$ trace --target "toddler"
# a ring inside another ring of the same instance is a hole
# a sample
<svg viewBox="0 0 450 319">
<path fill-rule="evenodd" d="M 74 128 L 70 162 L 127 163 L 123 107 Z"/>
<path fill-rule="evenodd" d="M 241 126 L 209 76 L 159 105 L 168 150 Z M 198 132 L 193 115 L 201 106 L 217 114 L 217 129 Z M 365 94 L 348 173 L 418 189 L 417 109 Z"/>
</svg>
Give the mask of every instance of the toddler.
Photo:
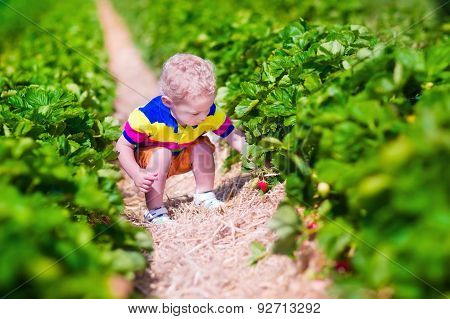
<svg viewBox="0 0 450 319">
<path fill-rule="evenodd" d="M 246 151 L 247 144 L 242 133 L 235 129 L 231 120 L 223 111 L 214 104 L 216 93 L 215 77 L 212 63 L 192 54 L 175 54 L 164 64 L 160 80 L 161 95 L 154 98 L 147 104 L 132 111 L 125 125 L 123 133 L 116 144 L 119 162 L 122 167 L 133 180 L 138 189 L 144 192 L 148 211 L 143 215 L 148 222 L 159 224 L 171 221 L 163 204 L 163 196 L 165 184 L 168 177 L 193 170 L 196 183 L 196 190 L 193 196 L 195 204 L 213 210 L 224 204 L 213 193 L 215 168 L 213 155 L 215 148 L 205 133 L 211 131 L 225 140 L 240 153 Z"/>
</svg>

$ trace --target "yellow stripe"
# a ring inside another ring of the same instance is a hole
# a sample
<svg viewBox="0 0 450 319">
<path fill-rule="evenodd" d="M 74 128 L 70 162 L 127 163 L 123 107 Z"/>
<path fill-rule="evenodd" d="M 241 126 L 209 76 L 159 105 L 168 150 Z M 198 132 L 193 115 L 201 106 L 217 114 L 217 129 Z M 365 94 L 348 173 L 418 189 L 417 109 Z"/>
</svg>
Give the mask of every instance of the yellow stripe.
<svg viewBox="0 0 450 319">
<path fill-rule="evenodd" d="M 175 133 L 173 128 L 166 125 L 167 124 L 161 123 L 156 123 L 156 122 L 152 124 L 154 128 L 154 134 L 150 137 L 151 139 L 163 142 L 179 142 L 180 136 L 178 133 Z"/>
<path fill-rule="evenodd" d="M 226 116 L 225 112 L 217 107 L 216 110 L 215 114 L 211 116 L 208 116 L 202 124 L 205 126 L 203 127 L 205 131 L 215 130 L 219 128 L 225 121 L 226 120 Z"/>
<path fill-rule="evenodd" d="M 131 112 L 129 116 L 128 121 L 129 125 L 136 131 L 141 133 L 145 133 L 149 135 L 153 135 L 154 131 L 153 126 L 155 124 L 151 124 L 147 118 L 141 111 L 136 108 L 136 109 Z"/>
<path fill-rule="evenodd" d="M 189 143 L 194 141 L 205 132 L 218 129 L 224 122 L 226 118 L 226 114 L 217 107 L 215 114 L 206 118 L 206 119 L 195 128 L 188 126 L 185 127 L 179 126 L 178 133 L 175 133 L 172 127 L 170 127 L 163 123 L 151 123 L 143 113 L 137 109 L 131 112 L 128 121 L 130 126 L 135 130 L 142 133 L 146 133 L 153 140 L 164 142 Z"/>
</svg>

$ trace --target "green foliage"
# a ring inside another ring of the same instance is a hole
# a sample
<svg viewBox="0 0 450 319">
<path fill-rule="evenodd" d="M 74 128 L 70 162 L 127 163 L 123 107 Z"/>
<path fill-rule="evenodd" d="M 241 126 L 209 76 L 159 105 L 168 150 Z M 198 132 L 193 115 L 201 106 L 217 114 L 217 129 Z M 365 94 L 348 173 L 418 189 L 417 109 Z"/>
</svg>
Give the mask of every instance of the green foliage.
<svg viewBox="0 0 450 319">
<path fill-rule="evenodd" d="M 51 3 L 52 0 L 31 1 L 4 0 L 0 2 L 0 36 L 4 40 L 0 42 L 0 52 L 2 52 L 5 47 L 13 46 L 15 41 L 20 35 L 25 30 L 29 27 L 29 21 L 22 16 L 24 16 L 33 21 L 38 21 Z"/>
<path fill-rule="evenodd" d="M 361 282 L 367 283 L 371 287 L 379 290 L 386 286 L 393 286 L 395 296 L 406 298 L 416 298 L 422 296 L 443 297 L 441 293 L 448 294 L 450 282 L 448 276 L 450 239 L 447 233 L 450 225 L 450 201 L 448 196 L 450 176 L 446 165 L 450 152 L 450 115 L 450 102 L 449 85 L 431 89 L 423 94 L 415 107 L 417 120 L 396 138 L 378 148 L 376 155 L 366 158 L 364 162 L 358 161 L 347 178 L 343 178 L 340 186 L 347 199 L 348 210 L 342 213 L 358 227 L 359 235 L 364 241 L 374 246 L 388 256 L 392 261 L 373 253 L 372 249 L 360 242 L 352 260 L 355 271 L 364 279 L 359 283 L 354 283 L 352 287 L 361 288 Z M 339 210 L 333 210 L 337 215 Z"/>
<path fill-rule="evenodd" d="M 410 49 L 386 48 L 378 54 L 329 80 L 319 91 L 303 100 L 297 112 L 297 122 L 292 134 L 285 137 L 284 143 L 290 147 L 286 152 L 291 157 L 302 158 L 310 169 L 306 173 L 293 164 L 286 165 L 283 170 L 287 177 L 287 193 L 290 199 L 318 210 L 319 214 L 324 216 L 324 225 L 318 233 L 318 239 L 330 258 L 350 258 L 353 271 L 358 280 L 337 277 L 337 283 L 342 282 L 343 294 L 349 296 L 372 296 L 364 288 L 372 288 L 376 292 L 388 286 L 393 296 L 405 298 L 440 297 L 449 291 L 449 279 L 446 273 L 449 257 L 446 230 L 450 208 L 448 199 L 449 179 L 445 168 L 448 155 L 449 120 L 448 67 L 448 39 L 420 52 Z M 323 199 L 317 192 L 318 181 L 332 185 L 326 211 L 321 213 Z M 429 256 L 424 252 L 434 246 L 438 237 L 443 239 Z M 435 61 L 433 56 L 447 56 L 443 60 Z"/>
<path fill-rule="evenodd" d="M 146 261 L 140 250 L 151 250 L 152 244 L 147 232 L 133 227 L 120 216 L 124 208 L 121 196 L 116 184 L 121 175 L 112 161 L 116 158 L 112 144 L 120 134 L 118 124 L 111 118 L 114 83 L 103 71 L 106 65 L 106 58 L 93 2 L 47 2 L 46 14 L 33 14 L 32 9 L 38 10 L 38 6 L 30 6 L 30 13 L 51 36 L 32 25 L 24 25 L 14 46 L 7 46 L 0 56 L 0 184 L 3 191 L 0 197 L 0 243 L 2 248 L 0 262 L 0 294 L 7 297 L 22 298 L 105 298 L 118 296 L 111 283 L 118 274 L 132 280 L 135 271 L 144 269 Z M 22 7 L 24 3 L 18 0 L 10 3 L 13 7 Z"/>
<path fill-rule="evenodd" d="M 264 244 L 258 241 L 253 241 L 250 246 L 250 247 L 252 254 L 251 259 L 250 257 L 249 263 L 250 265 L 254 265 L 267 256 L 268 256 L 269 253 Z"/>
<path fill-rule="evenodd" d="M 103 250 L 93 242 L 94 232 L 88 224 L 71 221 L 70 212 L 56 204 L 44 194 L 37 192 L 31 194 L 23 195 L 11 185 L 0 181 L 2 189 L 0 196 L 0 216 L 1 230 L 0 241 L 2 248 L 0 266 L 0 280 L 2 296 L 19 298 L 36 297 L 44 298 L 67 297 L 78 298 L 85 297 L 111 297 L 110 292 L 106 289 L 108 277 L 113 273 L 103 260 L 108 254 L 108 250 Z"/>
<path fill-rule="evenodd" d="M 142 50 L 144 56 L 154 68 L 160 68 L 165 59 L 178 52 L 190 52 L 210 59 L 216 66 L 218 89 L 217 104 L 226 110 L 234 119 L 236 124 L 245 131 L 249 142 L 256 143 L 263 137 L 272 136 L 280 139 L 289 133 L 296 121 L 296 105 L 301 97 L 313 93 L 328 76 L 339 69 L 350 68 L 352 64 L 369 57 L 376 42 L 375 38 L 364 25 L 375 28 L 383 38 L 392 38 L 397 42 L 422 46 L 440 36 L 439 32 L 430 32 L 438 29 L 441 22 L 445 20 L 440 11 L 436 11 L 424 21 L 423 14 L 437 7 L 435 1 L 396 1 L 384 0 L 382 5 L 368 1 L 296 1 L 292 0 L 262 1 L 232 1 L 220 2 L 200 1 L 192 2 L 159 0 L 151 3 L 147 0 L 134 1 L 132 6 L 127 1 L 115 0 L 114 4 L 127 20 L 138 45 Z M 273 152 L 260 147 L 255 162 L 260 168 L 269 161 L 278 168 L 278 162 L 285 160 L 273 156 Z M 301 17 L 322 24 L 318 26 L 307 24 L 302 20 L 296 22 Z M 420 31 L 407 29 L 411 24 L 424 26 Z M 334 26 L 333 23 L 347 23 L 351 26 Z M 395 34 L 405 30 L 400 36 Z"/>
<path fill-rule="evenodd" d="M 278 238 L 273 249 L 274 252 L 288 255 L 292 257 L 298 243 L 298 235 L 301 229 L 301 221 L 299 216 L 296 210 L 290 205 L 282 203 L 278 208 L 276 213 L 269 223 L 270 228 L 276 231 Z"/>
<path fill-rule="evenodd" d="M 395 35 L 398 42 L 410 41 L 412 37 L 418 43 L 425 43 L 439 37 L 440 23 L 445 21 L 445 10 L 434 10 L 442 4 L 438 1 L 408 0 L 383 0 L 376 2 L 365 0 L 356 0 L 342 1 L 338 0 L 316 1 L 276 0 L 269 1 L 253 0 L 235 0 L 215 2 L 204 0 L 194 1 L 178 1 L 160 0 L 151 2 L 147 0 L 135 0 L 132 4 L 124 0 L 113 0 L 115 5 L 120 13 L 126 18 L 136 40 L 136 44 L 141 47 L 144 56 L 154 68 L 159 68 L 168 57 L 177 52 L 192 52 L 213 60 L 217 66 L 217 72 L 219 76 L 219 85 L 223 85 L 222 79 L 240 78 L 239 74 L 249 71 L 265 58 L 263 52 L 270 52 L 273 48 L 261 45 L 260 40 L 270 36 L 271 31 L 276 31 L 301 17 L 321 25 L 348 24 L 363 25 L 375 30 L 385 39 L 390 39 Z M 408 28 L 419 23 L 422 28 Z M 433 11 L 424 21 L 424 15 Z"/>
</svg>

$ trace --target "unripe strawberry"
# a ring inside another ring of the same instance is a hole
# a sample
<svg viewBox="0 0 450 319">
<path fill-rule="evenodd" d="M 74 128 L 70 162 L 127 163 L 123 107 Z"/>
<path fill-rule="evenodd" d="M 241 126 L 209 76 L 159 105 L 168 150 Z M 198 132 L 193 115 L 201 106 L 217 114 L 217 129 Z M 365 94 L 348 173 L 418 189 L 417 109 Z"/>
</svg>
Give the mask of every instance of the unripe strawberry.
<svg viewBox="0 0 450 319">
<path fill-rule="evenodd" d="M 423 84 L 422 83 L 422 87 L 425 89 L 431 89 L 434 85 L 434 83 L 432 82 L 427 82 Z"/>
<path fill-rule="evenodd" d="M 318 188 L 318 192 L 322 197 L 326 197 L 329 194 L 330 190 L 330 186 L 329 184 L 324 182 L 320 182 L 318 185 L 317 190 Z"/>
<path fill-rule="evenodd" d="M 261 191 L 265 193 L 268 189 L 268 183 L 264 180 L 260 180 L 259 182 L 258 180 L 257 186 Z"/>
<path fill-rule="evenodd" d="M 410 114 L 412 115 L 408 115 L 406 118 L 406 121 L 409 123 L 414 123 L 416 119 L 416 115 L 414 114 Z"/>
<path fill-rule="evenodd" d="M 256 188 L 259 180 L 258 178 L 256 178 L 252 179 L 249 183 L 249 187 L 252 188 Z"/>
</svg>

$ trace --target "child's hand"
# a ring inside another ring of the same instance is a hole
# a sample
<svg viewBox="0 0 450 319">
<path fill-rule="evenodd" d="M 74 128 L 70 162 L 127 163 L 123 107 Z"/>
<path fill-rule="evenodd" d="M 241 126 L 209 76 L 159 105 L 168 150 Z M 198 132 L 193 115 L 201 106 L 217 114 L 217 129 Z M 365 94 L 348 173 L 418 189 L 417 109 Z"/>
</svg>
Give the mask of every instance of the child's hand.
<svg viewBox="0 0 450 319">
<path fill-rule="evenodd" d="M 157 173 L 155 172 L 150 172 L 144 169 L 140 169 L 137 173 L 133 178 L 133 180 L 136 186 L 137 186 L 139 190 L 145 193 L 149 192 L 151 188 L 154 181 L 157 180 Z"/>
</svg>

